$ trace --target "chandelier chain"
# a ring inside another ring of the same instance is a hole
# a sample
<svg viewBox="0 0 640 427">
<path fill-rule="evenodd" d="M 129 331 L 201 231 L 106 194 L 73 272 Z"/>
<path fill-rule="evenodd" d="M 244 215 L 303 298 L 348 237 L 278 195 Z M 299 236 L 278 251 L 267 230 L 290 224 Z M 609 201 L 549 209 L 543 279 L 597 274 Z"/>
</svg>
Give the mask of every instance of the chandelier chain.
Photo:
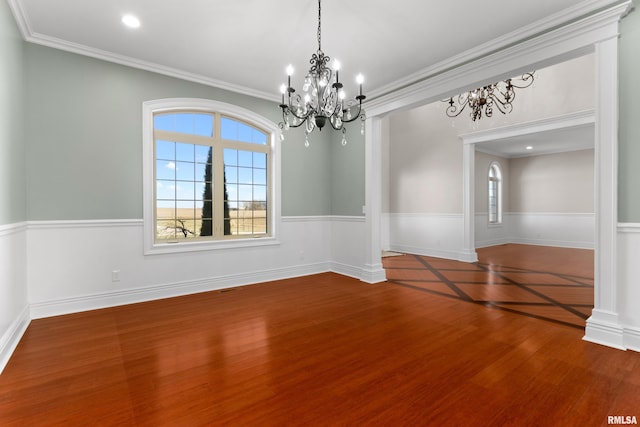
<svg viewBox="0 0 640 427">
<path fill-rule="evenodd" d="M 321 4 L 321 0 L 318 0 L 318 28 L 317 32 L 318 46 L 318 51 L 321 51 Z"/>
</svg>

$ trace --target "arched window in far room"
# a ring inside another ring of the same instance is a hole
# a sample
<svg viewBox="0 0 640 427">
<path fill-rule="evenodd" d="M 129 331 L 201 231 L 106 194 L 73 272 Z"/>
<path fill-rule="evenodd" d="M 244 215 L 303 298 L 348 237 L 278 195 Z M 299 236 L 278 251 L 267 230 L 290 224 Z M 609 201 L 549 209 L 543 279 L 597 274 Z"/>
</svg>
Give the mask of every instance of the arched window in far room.
<svg viewBox="0 0 640 427">
<path fill-rule="evenodd" d="M 502 175 L 500 166 L 497 162 L 493 162 L 489 167 L 488 180 L 488 215 L 490 224 L 502 224 Z"/>
</svg>

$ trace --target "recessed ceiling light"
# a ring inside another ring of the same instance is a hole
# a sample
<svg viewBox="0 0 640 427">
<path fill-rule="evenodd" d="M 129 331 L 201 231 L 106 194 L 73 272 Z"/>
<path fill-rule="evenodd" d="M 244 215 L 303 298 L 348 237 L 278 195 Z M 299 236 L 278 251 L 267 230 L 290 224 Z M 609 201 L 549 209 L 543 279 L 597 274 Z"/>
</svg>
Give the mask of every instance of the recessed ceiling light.
<svg viewBox="0 0 640 427">
<path fill-rule="evenodd" d="M 526 150 L 531 150 L 534 148 L 531 146 L 526 146 Z"/>
<path fill-rule="evenodd" d="M 131 28 L 136 28 L 140 27 L 140 22 L 138 18 L 132 15 L 124 15 L 122 18 L 122 22 L 127 26 Z"/>
</svg>

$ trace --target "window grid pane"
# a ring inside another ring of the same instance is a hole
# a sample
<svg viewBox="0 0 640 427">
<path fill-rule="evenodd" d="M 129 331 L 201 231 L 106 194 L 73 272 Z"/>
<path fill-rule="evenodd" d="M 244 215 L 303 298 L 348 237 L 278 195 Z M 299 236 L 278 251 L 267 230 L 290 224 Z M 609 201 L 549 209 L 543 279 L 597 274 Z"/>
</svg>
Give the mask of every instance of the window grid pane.
<svg viewBox="0 0 640 427">
<path fill-rule="evenodd" d="M 170 241 L 185 239 L 191 239 L 201 236 L 211 236 L 213 223 L 212 174 L 212 165 L 213 157 L 212 148 L 178 142 L 171 142 L 159 140 L 156 143 L 156 159 L 156 239 Z M 161 161 L 160 156 L 168 159 Z"/>
<path fill-rule="evenodd" d="M 221 137 L 225 139 L 253 143 L 261 145 L 267 145 L 267 134 L 249 125 L 239 121 L 225 117 L 221 117 Z"/>
<path fill-rule="evenodd" d="M 231 236 L 256 235 L 267 235 L 267 206 L 268 200 L 267 153 L 225 148 L 221 150 L 224 182 L 215 187 L 213 151 L 217 144 L 222 144 L 221 139 L 214 137 L 214 114 L 177 112 L 154 115 L 154 130 L 166 131 L 162 136 L 167 139 L 167 132 L 171 132 L 210 137 L 212 146 L 208 146 L 187 138 L 182 141 L 178 134 L 173 141 L 155 139 L 155 217 L 156 241 L 164 242 L 187 240 L 204 236 L 216 237 L 221 234 Z M 267 134 L 245 123 L 220 116 L 221 138 L 263 145 L 267 145 Z M 218 207 L 223 214 L 219 217 L 214 208 L 215 195 L 223 192 L 224 207 Z M 223 218 L 225 230 L 217 231 L 214 222 L 214 218 Z"/>
<path fill-rule="evenodd" d="M 501 221 L 500 208 L 500 189 L 501 181 L 500 177 L 501 175 L 498 166 L 494 164 L 490 166 L 488 177 L 488 219 L 490 224 L 499 224 Z"/>
<path fill-rule="evenodd" d="M 213 137 L 213 115 L 209 113 L 180 113 L 158 114 L 154 116 L 154 129 L 209 137 Z"/>
<path fill-rule="evenodd" d="M 258 154 L 266 157 L 265 153 L 256 153 L 248 151 L 231 149 L 224 149 L 225 177 L 225 222 L 228 222 L 228 228 L 225 226 L 225 234 L 236 235 L 254 235 L 267 233 L 267 197 L 266 172 L 265 168 L 254 167 L 254 162 L 260 165 L 266 164 L 260 156 L 254 156 Z"/>
</svg>

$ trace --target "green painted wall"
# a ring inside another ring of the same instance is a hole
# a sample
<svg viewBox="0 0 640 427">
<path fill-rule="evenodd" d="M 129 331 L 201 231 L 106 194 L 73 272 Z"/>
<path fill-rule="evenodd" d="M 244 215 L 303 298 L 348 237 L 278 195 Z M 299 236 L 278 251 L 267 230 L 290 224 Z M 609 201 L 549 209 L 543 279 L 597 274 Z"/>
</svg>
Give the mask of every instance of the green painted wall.
<svg viewBox="0 0 640 427">
<path fill-rule="evenodd" d="M 619 210 L 618 217 L 620 222 L 640 223 L 640 169 L 638 165 L 640 161 L 640 104 L 637 99 L 640 94 L 640 56 L 637 51 L 640 47 L 640 12 L 636 9 L 621 21 L 620 27 L 621 33 L 619 41 L 619 83 L 620 91 L 619 112 L 620 116 L 619 129 Z"/>
<path fill-rule="evenodd" d="M 365 138 L 361 133 L 361 122 L 359 119 L 347 125 L 347 144 L 343 146 L 341 132 L 332 131 L 330 168 L 331 166 L 331 211 L 333 215 L 356 216 L 363 216 L 362 208 L 365 203 Z"/>
<path fill-rule="evenodd" d="M 304 126 L 285 131 L 285 139 L 282 143 L 283 148 L 282 163 L 282 188 L 283 194 L 282 209 L 283 215 L 294 216 L 317 215 L 331 215 L 330 156 L 329 132 L 320 133 L 316 131 L 309 136 L 309 147 L 305 147 Z"/>
<path fill-rule="evenodd" d="M 202 97 L 241 105 L 278 122 L 280 118 L 276 104 L 218 89 L 52 49 L 22 42 L 8 7 L 4 3 L 0 12 L 0 85 L 3 94 L 0 104 L 0 224 L 31 220 L 142 218 L 141 137 L 141 103 L 146 100 L 170 97 Z M 348 146 L 341 146 L 339 134 L 313 134 L 310 148 L 304 148 L 302 131 L 291 130 L 282 144 L 282 215 L 361 215 L 364 198 L 364 141 L 356 126 L 350 126 Z M 640 12 L 634 11 L 621 21 L 620 54 L 620 134 L 619 218 L 623 222 L 640 222 L 640 169 L 634 166 L 640 158 L 640 105 L 634 99 L 640 91 L 640 58 L 635 52 L 640 44 Z M 21 101 L 26 80 L 26 103 Z"/>
<path fill-rule="evenodd" d="M 238 105 L 256 112 L 278 123 L 281 117 L 276 103 L 136 69 L 37 45 L 25 44 L 26 89 L 27 193 L 27 215 L 29 220 L 142 219 L 142 127 L 141 123 L 142 103 L 147 100 L 174 97 L 206 98 Z M 304 136 L 299 128 L 288 132 L 286 140 L 282 144 L 282 215 L 326 215 L 331 213 L 330 152 L 328 144 L 314 144 L 308 149 L 304 148 Z"/>
<path fill-rule="evenodd" d="M 7 3 L 3 1 L 0 5 L 0 174 L 0 225 L 21 222 L 27 220 L 26 207 L 25 156 L 23 137 L 23 107 L 24 87 L 23 52 L 24 44 Z"/>
</svg>

